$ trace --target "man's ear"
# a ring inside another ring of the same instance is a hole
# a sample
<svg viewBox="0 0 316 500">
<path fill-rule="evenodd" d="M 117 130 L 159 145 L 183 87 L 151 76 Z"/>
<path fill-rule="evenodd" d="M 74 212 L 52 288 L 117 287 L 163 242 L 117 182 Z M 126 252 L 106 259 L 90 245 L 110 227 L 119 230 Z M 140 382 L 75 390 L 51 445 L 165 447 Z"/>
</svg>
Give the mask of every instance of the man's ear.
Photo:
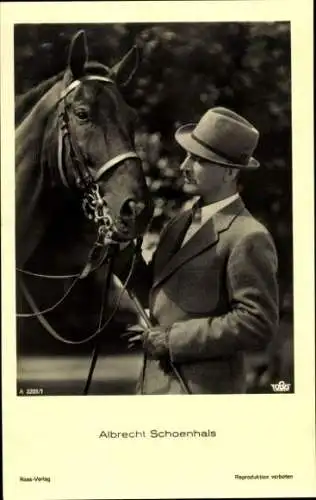
<svg viewBox="0 0 316 500">
<path fill-rule="evenodd" d="M 124 87 L 130 82 L 138 68 L 140 57 L 140 51 L 138 46 L 134 45 L 130 50 L 115 66 L 111 68 L 111 74 L 113 78 L 116 82 L 119 87 Z"/>
<path fill-rule="evenodd" d="M 224 178 L 225 182 L 232 181 L 237 181 L 237 179 L 239 171 L 237 168 L 227 167 L 225 169 Z"/>
<path fill-rule="evenodd" d="M 70 72 L 73 79 L 75 80 L 83 76 L 84 72 L 84 68 L 86 63 L 88 59 L 88 51 L 86 37 L 85 32 L 82 30 L 75 34 L 71 42 L 71 43 L 68 55 L 68 73 Z"/>
</svg>

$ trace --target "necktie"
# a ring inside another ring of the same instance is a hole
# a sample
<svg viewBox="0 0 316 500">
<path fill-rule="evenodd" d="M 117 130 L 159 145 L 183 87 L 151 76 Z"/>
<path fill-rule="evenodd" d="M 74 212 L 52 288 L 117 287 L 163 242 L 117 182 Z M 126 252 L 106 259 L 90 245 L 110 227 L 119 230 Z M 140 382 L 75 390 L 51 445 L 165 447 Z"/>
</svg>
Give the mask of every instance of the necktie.
<svg viewBox="0 0 316 500">
<path fill-rule="evenodd" d="M 185 235 L 181 246 L 183 246 L 200 228 L 202 224 L 202 216 L 201 207 L 196 203 L 192 208 L 191 223 Z"/>
</svg>

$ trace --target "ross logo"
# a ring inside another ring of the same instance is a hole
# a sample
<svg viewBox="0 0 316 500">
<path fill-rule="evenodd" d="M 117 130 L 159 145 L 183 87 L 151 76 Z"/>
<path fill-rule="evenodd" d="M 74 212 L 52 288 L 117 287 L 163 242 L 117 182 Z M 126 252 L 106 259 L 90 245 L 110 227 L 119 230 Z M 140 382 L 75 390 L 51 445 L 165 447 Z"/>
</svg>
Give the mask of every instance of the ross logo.
<svg viewBox="0 0 316 500">
<path fill-rule="evenodd" d="M 279 381 L 278 383 L 274 384 L 270 384 L 273 390 L 273 392 L 289 392 L 290 388 L 291 388 L 291 384 L 290 383 L 286 383 L 283 381 Z"/>
</svg>

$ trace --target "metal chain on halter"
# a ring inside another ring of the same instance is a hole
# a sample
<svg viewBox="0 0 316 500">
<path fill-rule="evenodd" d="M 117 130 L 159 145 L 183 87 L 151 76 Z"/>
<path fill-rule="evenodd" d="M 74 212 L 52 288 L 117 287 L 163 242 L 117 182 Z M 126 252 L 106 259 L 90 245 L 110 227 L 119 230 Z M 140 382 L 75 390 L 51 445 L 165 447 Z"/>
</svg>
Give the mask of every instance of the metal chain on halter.
<svg viewBox="0 0 316 500">
<path fill-rule="evenodd" d="M 82 208 L 85 215 L 88 219 L 94 221 L 98 228 L 98 236 L 100 244 L 104 245 L 113 242 L 113 237 L 114 227 L 113 220 L 109 212 L 109 209 L 104 199 L 100 194 L 99 185 L 95 183 L 91 185 L 90 189 L 83 198 L 82 204 Z"/>
</svg>

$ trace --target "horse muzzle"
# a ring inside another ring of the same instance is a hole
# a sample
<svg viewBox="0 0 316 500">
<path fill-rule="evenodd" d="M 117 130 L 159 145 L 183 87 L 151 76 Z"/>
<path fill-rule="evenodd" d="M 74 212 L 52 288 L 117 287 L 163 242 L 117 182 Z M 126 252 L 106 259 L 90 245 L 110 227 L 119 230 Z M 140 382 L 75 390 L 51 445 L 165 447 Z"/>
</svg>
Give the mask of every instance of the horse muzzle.
<svg viewBox="0 0 316 500">
<path fill-rule="evenodd" d="M 85 216 L 96 224 L 98 232 L 98 240 L 100 244 L 107 244 L 111 242 L 125 242 L 143 235 L 152 216 L 153 210 L 151 199 L 149 198 L 144 201 L 131 198 L 126 199 L 122 204 L 118 212 L 108 203 L 106 197 L 100 194 L 100 189 L 98 184 L 94 184 L 83 198 L 82 206 Z"/>
<path fill-rule="evenodd" d="M 141 236 L 145 233 L 153 214 L 153 206 L 151 200 L 141 201 L 130 198 L 123 203 L 115 225 L 116 229 L 116 233 L 115 234 L 118 239 L 126 241 Z"/>
</svg>

